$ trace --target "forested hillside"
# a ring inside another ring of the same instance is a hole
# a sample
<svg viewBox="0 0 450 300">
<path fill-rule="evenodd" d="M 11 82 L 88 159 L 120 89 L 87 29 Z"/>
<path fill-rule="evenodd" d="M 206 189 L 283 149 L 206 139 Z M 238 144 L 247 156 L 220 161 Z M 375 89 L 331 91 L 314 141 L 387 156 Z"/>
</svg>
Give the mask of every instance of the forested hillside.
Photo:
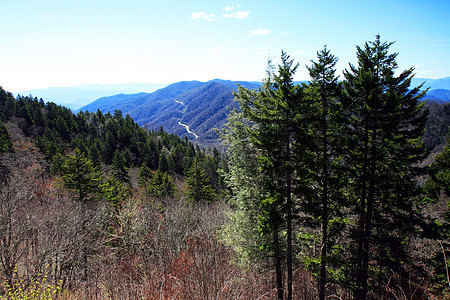
<svg viewBox="0 0 450 300">
<path fill-rule="evenodd" d="M 266 78 L 257 90 L 253 85 L 238 88 L 229 114 L 223 108 L 235 83 L 215 80 L 207 83 L 185 82 L 170 90 L 171 98 L 158 97 L 149 102 L 148 95 L 122 96 L 122 107 L 142 114 L 144 107 L 150 111 L 170 106 L 174 109 L 159 116 L 162 122 L 187 124 L 207 137 L 211 134 L 209 122 L 227 121 L 219 133 L 227 151 L 222 152 L 153 126 L 150 119 L 142 127 L 129 115 L 121 112 L 81 111 L 77 113 L 42 99 L 12 95 L 0 88 L 0 297 L 7 299 L 366 299 L 446 299 L 449 295 L 450 216 L 448 207 L 449 165 L 450 150 L 445 141 L 448 130 L 449 106 L 436 103 L 425 104 L 422 100 L 425 95 L 418 87 L 412 87 L 413 69 L 395 72 L 397 54 L 390 54 L 391 43 L 383 42 L 378 37 L 357 49 L 357 64 L 344 71 L 344 80 L 338 80 L 335 68 L 337 58 L 325 46 L 308 67 L 311 80 L 307 85 L 292 81 L 299 64 L 282 51 L 280 65 L 268 65 Z"/>
<path fill-rule="evenodd" d="M 230 115 L 222 135 L 230 149 L 226 182 L 233 192 L 233 210 L 223 232 L 227 244 L 240 253 L 242 261 L 257 263 L 268 266 L 272 269 L 278 299 L 326 299 L 335 297 L 341 299 L 418 299 L 448 297 L 449 286 L 448 267 L 449 240 L 448 197 L 449 175 L 448 146 L 430 169 L 425 168 L 425 161 L 429 153 L 421 140 L 426 129 L 441 137 L 448 132 L 448 107 L 433 104 L 428 107 L 421 101 L 425 94 L 419 87 L 410 87 L 414 69 L 408 69 L 394 75 L 396 54 L 388 53 L 391 43 L 381 42 L 378 35 L 376 40 L 357 48 L 357 64 L 344 71 L 345 80 L 339 82 L 335 67 L 337 59 L 326 47 L 317 53 L 317 58 L 308 68 L 311 79 L 310 85 L 297 85 L 293 83 L 293 77 L 299 65 L 283 52 L 279 66 L 270 68 L 262 88 L 257 91 L 241 88 L 235 98 L 239 105 Z M 308 294 L 311 298 L 305 297 L 297 281 L 301 271 L 306 269 L 316 276 L 317 290 Z M 430 135 L 425 141 L 431 149 L 438 143 Z M 433 111 L 433 118 L 429 119 L 429 112 Z"/>
<path fill-rule="evenodd" d="M 218 216 L 223 210 L 217 202 L 225 187 L 217 172 L 223 156 L 215 149 L 203 149 L 189 141 L 161 130 L 148 131 L 140 127 L 129 117 L 117 111 L 113 114 L 99 112 L 74 114 L 68 109 L 40 99 L 20 96 L 16 98 L 0 88 L 0 217 L 0 295 L 9 294 L 14 299 L 25 297 L 52 297 L 53 292 L 64 290 L 60 295 L 63 299 L 84 297 L 98 293 L 115 298 L 134 298 L 145 294 L 152 299 L 151 293 L 121 285 L 130 272 L 139 277 L 145 265 L 155 267 L 144 272 L 160 272 L 159 283 L 172 273 L 181 250 L 187 252 L 188 240 L 209 239 L 214 247 L 220 247 L 212 234 L 220 221 Z M 110 291 L 103 290 L 104 279 L 109 281 Z M 130 285 L 139 284 L 130 278 Z M 39 290 L 46 285 L 48 290 Z M 224 248 L 221 253 L 228 255 Z M 104 278 L 99 282 L 98 275 Z"/>
<path fill-rule="evenodd" d="M 250 82 L 236 82 L 216 79 L 208 82 L 186 81 L 175 83 L 149 94 L 145 93 L 128 95 L 123 94 L 101 98 L 81 108 L 80 111 L 95 111 L 99 110 L 105 113 L 120 110 L 128 114 L 140 125 L 147 128 L 158 128 L 162 126 L 167 131 L 200 143 L 204 145 L 218 146 L 220 142 L 215 129 L 222 127 L 227 115 L 229 106 L 233 106 L 233 94 L 237 89 L 238 85 L 253 89 L 258 88 L 261 84 Z M 186 128 L 179 123 L 187 125 L 194 134 L 187 132 Z"/>
<path fill-rule="evenodd" d="M 116 163 L 120 160 L 125 168 L 146 166 L 152 170 L 159 170 L 182 176 L 186 175 L 193 161 L 197 159 L 203 164 L 205 160 L 213 158 L 205 155 L 205 151 L 186 139 L 182 139 L 174 134 L 169 134 L 160 128 L 156 131 L 148 131 L 137 125 L 129 115 L 123 116 L 121 112 L 116 110 L 113 114 L 108 113 L 104 114 L 100 111 L 89 113 L 80 112 L 75 115 L 68 109 L 50 102 L 46 103 L 41 99 L 20 96 L 16 99 L 1 89 L 2 100 L 1 104 L 2 112 L 1 118 L 3 123 L 9 124 L 12 134 L 18 136 L 24 135 L 24 139 L 31 141 L 41 150 L 56 173 L 61 171 L 61 163 L 64 155 L 74 149 L 78 149 L 90 159 L 96 167 L 103 167 L 108 168 L 117 167 Z M 219 159 L 217 150 L 210 150 L 211 154 L 215 153 L 216 164 Z M 217 169 L 217 165 L 211 165 L 210 169 Z M 214 176 L 216 182 L 218 176 Z"/>
<path fill-rule="evenodd" d="M 250 82 L 239 82 L 220 80 L 216 79 L 208 82 L 189 81 L 175 83 L 152 93 L 126 94 L 120 94 L 108 97 L 103 97 L 81 108 L 80 111 L 96 112 L 98 109 L 104 113 L 108 112 L 112 113 L 117 110 L 127 113 L 140 125 L 150 129 L 163 126 L 164 130 L 204 145 L 220 147 L 220 140 L 216 130 L 223 128 L 230 109 L 236 106 L 233 96 L 239 86 L 251 89 L 258 89 L 262 84 Z M 431 106 L 429 120 L 429 124 L 424 138 L 427 148 L 433 148 L 443 143 L 445 135 L 444 130 L 436 131 L 443 126 L 442 119 L 448 125 L 450 115 L 441 113 L 449 110 L 448 90 L 430 90 L 421 100 L 427 102 L 427 106 Z M 427 80 L 421 79 L 414 81 L 419 85 L 424 82 L 431 84 Z M 435 118 L 439 118 L 439 123 L 435 124 Z M 187 125 L 192 133 L 190 133 L 185 129 Z M 308 82 L 294 82 L 300 85 Z M 437 85 L 442 81 L 433 80 Z M 435 113 L 441 114 L 435 117 Z"/>
</svg>

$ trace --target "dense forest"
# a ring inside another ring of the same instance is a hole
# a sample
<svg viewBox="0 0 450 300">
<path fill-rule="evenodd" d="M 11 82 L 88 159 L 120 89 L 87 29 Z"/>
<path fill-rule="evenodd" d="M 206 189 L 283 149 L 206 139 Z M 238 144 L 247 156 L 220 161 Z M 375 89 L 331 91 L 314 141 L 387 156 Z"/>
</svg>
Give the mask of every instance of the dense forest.
<svg viewBox="0 0 450 300">
<path fill-rule="evenodd" d="M 294 84 L 293 78 L 298 66 L 284 51 L 276 67 L 269 61 L 265 80 L 259 89 L 239 88 L 235 95 L 236 107 L 229 112 L 227 123 L 220 131 L 226 152 L 222 153 L 158 129 L 142 128 L 129 116 L 118 110 L 113 113 L 91 112 L 72 113 L 69 109 L 31 96 L 14 96 L 0 88 L 0 297 L 7 299 L 337 299 L 444 299 L 450 295 L 450 279 L 448 266 L 450 251 L 450 215 L 448 210 L 450 150 L 445 141 L 449 124 L 450 105 L 421 102 L 425 92 L 410 87 L 414 69 L 396 73 L 396 54 L 389 53 L 390 44 L 377 39 L 357 48 L 357 63 L 344 71 L 344 80 L 339 81 L 335 68 L 337 58 L 325 46 L 308 67 L 310 84 Z"/>
</svg>

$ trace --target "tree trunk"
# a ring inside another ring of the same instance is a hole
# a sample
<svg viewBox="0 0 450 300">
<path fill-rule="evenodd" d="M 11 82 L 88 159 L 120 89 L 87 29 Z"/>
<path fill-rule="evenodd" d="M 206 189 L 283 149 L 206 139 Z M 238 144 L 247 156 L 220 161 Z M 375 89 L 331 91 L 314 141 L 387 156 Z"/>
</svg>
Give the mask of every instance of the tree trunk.
<svg viewBox="0 0 450 300">
<path fill-rule="evenodd" d="M 325 87 L 322 83 L 322 110 L 323 108 L 322 117 L 323 150 L 322 163 L 323 182 L 322 195 L 322 236 L 321 259 L 320 273 L 319 284 L 319 299 L 324 300 L 326 293 L 326 266 L 327 262 L 328 242 L 328 153 L 327 120 L 327 105 L 326 98 L 324 92 Z"/>
<path fill-rule="evenodd" d="M 365 247 L 364 248 L 364 243 L 366 235 L 366 225 L 367 195 L 367 175 L 368 163 L 369 141 L 369 131 L 368 126 L 369 126 L 367 117 L 366 117 L 364 133 L 364 137 L 363 160 L 362 175 L 361 184 L 361 194 L 359 212 L 358 238 L 357 236 L 358 241 L 356 278 L 355 295 L 355 299 L 365 299 L 364 293 L 363 291 L 364 281 L 367 282 L 367 280 L 364 280 L 363 260 Z"/>
<path fill-rule="evenodd" d="M 275 229 L 274 227 L 273 237 L 274 249 L 274 259 L 276 274 L 277 291 L 277 295 L 279 300 L 283 300 L 284 296 L 283 279 L 283 274 L 282 270 L 281 257 L 278 232 L 278 228 L 277 225 Z"/>
<path fill-rule="evenodd" d="M 292 285 L 293 281 L 292 254 L 292 209 L 291 204 L 290 185 L 290 181 L 288 184 L 288 199 L 287 226 L 287 279 L 288 291 L 287 298 L 288 300 L 292 300 Z M 289 178 L 290 180 L 290 175 Z"/>
<path fill-rule="evenodd" d="M 361 289 L 361 293 L 362 299 L 366 299 L 368 291 L 369 264 L 370 242 L 371 237 L 372 217 L 375 193 L 375 186 L 376 156 L 376 142 L 377 134 L 376 129 L 374 129 L 371 146 L 371 161 L 368 193 L 367 204 L 367 210 L 365 222 L 365 227 L 364 246 L 362 261 L 362 275 L 361 282 L 362 284 Z"/>
</svg>

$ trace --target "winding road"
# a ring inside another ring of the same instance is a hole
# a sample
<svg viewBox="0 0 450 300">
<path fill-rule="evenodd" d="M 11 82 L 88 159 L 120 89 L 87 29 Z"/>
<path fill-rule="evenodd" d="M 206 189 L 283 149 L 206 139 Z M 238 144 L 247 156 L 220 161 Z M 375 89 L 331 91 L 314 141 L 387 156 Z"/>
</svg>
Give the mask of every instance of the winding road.
<svg viewBox="0 0 450 300">
<path fill-rule="evenodd" d="M 187 132 L 193 134 L 195 138 L 199 138 L 197 137 L 199 136 L 190 130 L 188 125 L 184 124 L 179 121 L 178 122 L 178 123 L 180 126 L 184 126 Z M 175 102 L 180 104 L 184 106 L 186 108 L 187 106 L 182 102 L 176 99 L 175 98 Z"/>
</svg>

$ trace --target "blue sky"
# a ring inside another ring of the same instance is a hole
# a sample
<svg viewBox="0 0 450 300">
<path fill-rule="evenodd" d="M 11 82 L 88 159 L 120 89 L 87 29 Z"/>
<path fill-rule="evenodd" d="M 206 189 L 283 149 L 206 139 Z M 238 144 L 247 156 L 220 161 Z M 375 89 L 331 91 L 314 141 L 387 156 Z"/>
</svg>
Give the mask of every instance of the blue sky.
<svg viewBox="0 0 450 300">
<path fill-rule="evenodd" d="M 399 53 L 397 60 L 400 71 L 415 65 L 417 77 L 426 78 L 440 78 L 450 76 L 450 17 L 450 1 L 388 0 L 371 1 L 355 0 L 289 1 L 285 0 L 269 1 L 210 1 L 90 0 L 13 0 L 0 0 L 1 15 L 0 22 L 0 86 L 9 91 L 16 92 L 37 88 L 98 83 L 104 84 L 123 83 L 169 83 L 185 80 L 196 80 L 205 81 L 216 78 L 235 80 L 259 80 L 263 79 L 268 57 L 277 62 L 283 49 L 302 66 L 297 73 L 296 80 L 308 80 L 305 66 L 325 44 L 339 58 L 338 71 L 347 67 L 349 62 L 355 62 L 355 47 L 373 39 L 379 33 L 383 41 L 396 41 L 391 50 Z"/>
</svg>

